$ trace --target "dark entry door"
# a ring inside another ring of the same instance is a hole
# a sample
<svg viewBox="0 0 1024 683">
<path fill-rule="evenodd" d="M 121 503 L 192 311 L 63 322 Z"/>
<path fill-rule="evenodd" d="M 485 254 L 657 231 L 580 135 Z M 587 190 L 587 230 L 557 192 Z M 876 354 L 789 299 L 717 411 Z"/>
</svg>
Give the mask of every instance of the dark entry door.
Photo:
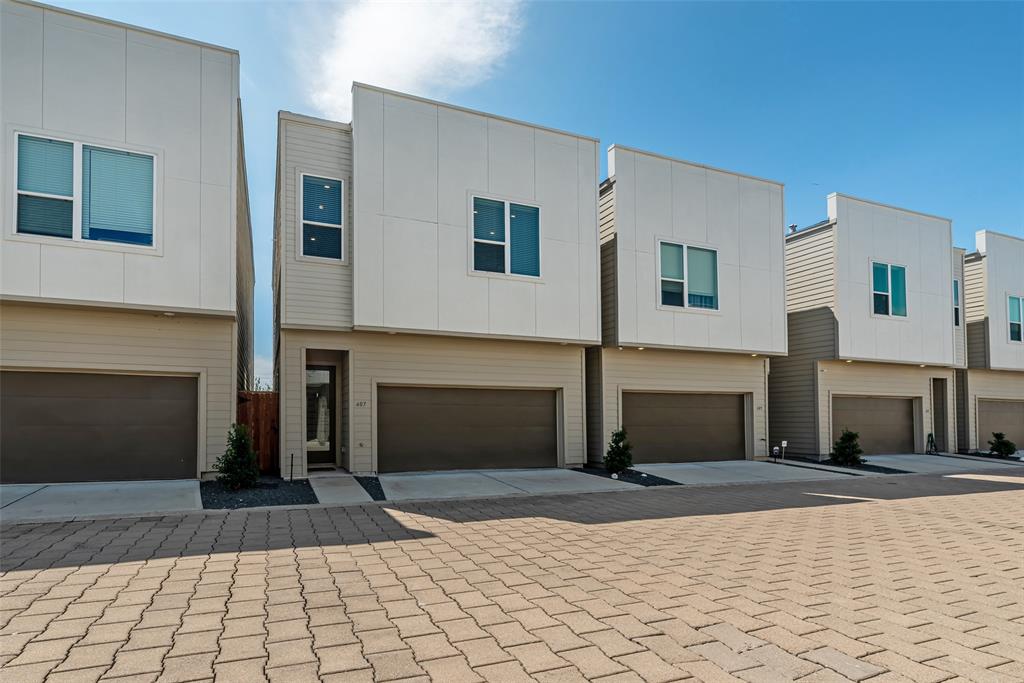
<svg viewBox="0 0 1024 683">
<path fill-rule="evenodd" d="M 306 369 L 306 443 L 307 461 L 309 466 L 333 466 L 336 462 L 337 445 L 336 426 L 336 370 L 334 366 L 308 365 Z"/>
</svg>

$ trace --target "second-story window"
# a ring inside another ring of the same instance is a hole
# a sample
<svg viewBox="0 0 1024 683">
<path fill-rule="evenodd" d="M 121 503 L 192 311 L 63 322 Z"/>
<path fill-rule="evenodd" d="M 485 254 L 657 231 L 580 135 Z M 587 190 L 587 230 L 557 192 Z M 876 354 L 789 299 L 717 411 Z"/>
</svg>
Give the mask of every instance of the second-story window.
<svg viewBox="0 0 1024 683">
<path fill-rule="evenodd" d="M 73 185 L 74 145 L 69 142 L 20 135 L 18 140 L 17 206 L 16 229 L 18 233 L 71 239 L 73 235 Z"/>
<path fill-rule="evenodd" d="M 1024 341 L 1024 330 L 1022 330 L 1022 323 L 1024 323 L 1024 298 L 1016 296 L 1008 296 L 1009 337 L 1011 341 L 1018 342 Z"/>
<path fill-rule="evenodd" d="M 16 230 L 19 234 L 146 246 L 152 246 L 154 234 L 154 159 L 152 155 L 27 135 L 18 134 Z M 81 172 L 77 187 L 74 171 L 77 156 L 80 160 Z"/>
<path fill-rule="evenodd" d="M 953 303 L 954 325 L 958 327 L 961 325 L 961 315 L 960 292 L 960 281 L 953 279 Z"/>
<path fill-rule="evenodd" d="M 342 194 L 343 184 L 341 180 L 302 174 L 302 195 L 301 199 L 302 213 L 302 255 L 309 257 L 339 260 L 344 259 L 343 240 L 343 203 Z"/>
<path fill-rule="evenodd" d="M 718 310 L 717 287 L 717 252 L 713 250 L 668 242 L 659 242 L 659 301 L 662 306 L 683 307 Z"/>
<path fill-rule="evenodd" d="M 876 262 L 872 262 L 872 282 L 873 312 L 877 315 L 907 317 L 906 276 L 906 267 Z"/>
<path fill-rule="evenodd" d="M 540 208 L 532 206 L 474 196 L 472 200 L 473 238 L 473 271 L 536 277 L 540 277 Z"/>
</svg>

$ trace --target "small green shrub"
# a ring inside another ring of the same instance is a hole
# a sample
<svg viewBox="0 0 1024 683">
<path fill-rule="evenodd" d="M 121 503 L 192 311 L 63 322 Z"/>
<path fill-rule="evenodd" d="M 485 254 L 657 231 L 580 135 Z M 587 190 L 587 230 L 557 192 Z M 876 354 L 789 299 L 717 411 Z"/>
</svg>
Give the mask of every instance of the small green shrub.
<svg viewBox="0 0 1024 683">
<path fill-rule="evenodd" d="M 625 429 L 621 428 L 613 432 L 607 453 L 604 458 L 604 465 L 607 472 L 615 474 L 620 473 L 632 467 L 632 447 L 627 438 L 627 434 Z"/>
<path fill-rule="evenodd" d="M 833 452 L 831 458 L 834 463 L 841 466 L 858 466 L 863 464 L 863 460 L 861 456 L 863 452 L 859 445 L 859 434 L 848 430 L 844 429 L 839 439 L 834 444 Z"/>
<path fill-rule="evenodd" d="M 988 441 L 990 448 L 990 454 L 996 456 L 1006 458 L 1015 455 L 1017 449 L 1017 445 L 1006 438 L 1005 433 L 999 432 L 993 432 L 993 439 Z"/>
<path fill-rule="evenodd" d="M 219 473 L 217 480 L 227 487 L 235 490 L 254 486 L 259 481 L 259 469 L 256 455 L 252 447 L 252 443 L 248 428 L 244 425 L 234 424 L 229 431 L 227 447 L 223 455 L 217 460 L 213 468 Z"/>
</svg>

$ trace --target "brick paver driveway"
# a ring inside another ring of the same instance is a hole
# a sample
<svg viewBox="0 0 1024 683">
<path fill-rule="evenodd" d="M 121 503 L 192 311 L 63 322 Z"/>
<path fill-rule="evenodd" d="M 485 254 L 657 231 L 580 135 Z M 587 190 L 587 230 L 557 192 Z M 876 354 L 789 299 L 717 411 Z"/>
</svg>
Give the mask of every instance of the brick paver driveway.
<svg viewBox="0 0 1024 683">
<path fill-rule="evenodd" d="M 1024 481 L 1018 471 L 979 479 L 926 476 L 855 478 L 823 482 L 659 490 L 418 504 L 183 516 L 5 527 L 2 534 L 0 680 L 190 680 L 481 680 L 736 680 L 1010 681 L 1024 679 Z"/>
</svg>

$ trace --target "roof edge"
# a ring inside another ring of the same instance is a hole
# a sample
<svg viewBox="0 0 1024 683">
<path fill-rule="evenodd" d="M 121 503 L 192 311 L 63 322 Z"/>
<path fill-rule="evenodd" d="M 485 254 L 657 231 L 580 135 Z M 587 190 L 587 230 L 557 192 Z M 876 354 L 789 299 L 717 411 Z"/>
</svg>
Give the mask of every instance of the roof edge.
<svg viewBox="0 0 1024 683">
<path fill-rule="evenodd" d="M 133 24 L 79 11 L 42 3 L 35 0 L 9 0 L 14 4 L 18 4 L 43 10 L 50 11 L 110 25 L 115 27 L 132 30 L 188 44 L 224 52 L 238 57 L 240 52 L 236 49 L 187 37 Z"/>
<path fill-rule="evenodd" d="M 564 135 L 593 142 L 599 144 L 599 138 L 517 119 L 432 99 L 361 82 L 354 81 L 352 85 L 353 89 L 358 87 L 382 93 L 463 112 L 524 126 L 557 134 Z"/>
<path fill-rule="evenodd" d="M 765 182 L 776 185 L 780 187 L 786 187 L 783 182 L 708 165 L 641 149 L 619 144 L 612 144 L 606 149 L 609 153 L 617 149 L 643 155 L 683 164 L 712 171 L 724 173 L 761 182 Z"/>
</svg>

